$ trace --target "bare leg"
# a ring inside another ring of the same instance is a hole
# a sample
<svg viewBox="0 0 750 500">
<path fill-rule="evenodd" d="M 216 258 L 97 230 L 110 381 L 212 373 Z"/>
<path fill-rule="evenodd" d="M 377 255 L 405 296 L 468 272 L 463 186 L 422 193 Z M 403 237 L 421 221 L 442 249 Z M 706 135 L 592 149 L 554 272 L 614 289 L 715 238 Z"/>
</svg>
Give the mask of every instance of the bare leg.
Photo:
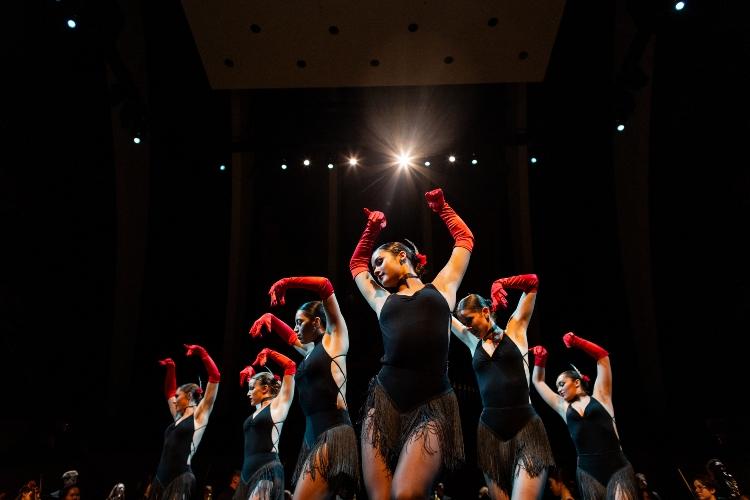
<svg viewBox="0 0 750 500">
<path fill-rule="evenodd" d="M 489 493 L 492 500 L 508 500 L 510 498 L 506 492 L 486 474 L 484 474 L 485 481 L 488 487 Z"/>
<path fill-rule="evenodd" d="M 416 435 L 406 443 L 400 455 L 397 467 L 394 473 L 392 488 L 393 494 L 392 498 L 399 500 L 416 499 L 423 499 L 428 495 L 429 491 L 441 468 L 442 462 L 442 452 L 434 422 L 428 422 L 426 431 Z"/>
<path fill-rule="evenodd" d="M 326 500 L 333 497 L 332 492 L 329 492 L 327 480 L 318 473 L 317 473 L 314 480 L 310 473 L 304 471 L 297 482 L 293 496 L 294 500 Z M 324 444 L 316 457 L 316 463 L 312 465 L 317 467 L 320 456 L 327 456 L 327 445 Z M 308 468 L 306 463 L 304 469 L 306 471 Z M 314 458 L 309 456 L 308 460 Z"/>
<path fill-rule="evenodd" d="M 272 487 L 273 487 L 273 482 L 268 480 L 260 480 L 249 496 L 249 500 L 270 500 Z"/>
<path fill-rule="evenodd" d="M 538 500 L 542 498 L 546 482 L 547 470 L 535 477 L 531 477 L 526 470 L 519 465 L 516 469 L 516 475 L 513 482 L 512 495 L 512 500 Z"/>
<path fill-rule="evenodd" d="M 363 423 L 363 429 L 370 432 L 363 433 L 361 445 L 362 449 L 362 467 L 364 484 L 370 500 L 389 500 L 392 481 L 384 460 L 378 449 L 372 445 L 372 433 L 371 429 L 373 409 L 371 409 Z"/>
</svg>

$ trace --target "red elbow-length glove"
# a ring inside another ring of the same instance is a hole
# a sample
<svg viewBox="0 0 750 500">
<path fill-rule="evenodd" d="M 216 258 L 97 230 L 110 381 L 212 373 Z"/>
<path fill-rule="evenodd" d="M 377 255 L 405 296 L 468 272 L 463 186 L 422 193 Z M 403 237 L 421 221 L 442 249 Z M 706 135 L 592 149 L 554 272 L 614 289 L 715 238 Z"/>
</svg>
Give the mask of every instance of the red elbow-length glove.
<svg viewBox="0 0 750 500">
<path fill-rule="evenodd" d="M 317 293 L 321 300 L 325 300 L 335 292 L 329 279 L 322 277 L 308 276 L 306 277 L 293 277 L 283 278 L 274 283 L 271 287 L 268 293 L 271 298 L 271 306 L 281 305 L 285 305 L 285 293 L 288 288 L 299 288 L 309 290 Z"/>
<path fill-rule="evenodd" d="M 211 383 L 220 383 L 220 373 L 214 362 L 205 349 L 199 345 L 189 345 L 185 344 L 186 354 L 187 356 L 198 355 L 203 363 L 208 375 L 208 381 Z"/>
<path fill-rule="evenodd" d="M 175 396 L 176 391 L 177 387 L 176 382 L 176 372 L 175 365 L 174 361 L 170 358 L 166 358 L 159 361 L 159 364 L 166 367 L 166 370 L 164 382 L 164 393 L 166 398 L 170 399 Z"/>
<path fill-rule="evenodd" d="M 269 357 L 284 369 L 284 375 L 294 375 L 296 372 L 296 363 L 289 358 L 269 348 L 265 348 L 260 351 L 252 365 L 266 366 L 265 365 Z"/>
<path fill-rule="evenodd" d="M 270 313 L 264 313 L 259 319 L 254 322 L 249 331 L 252 338 L 256 339 L 262 337 L 263 330 L 264 326 L 268 331 L 276 334 L 289 345 L 295 345 L 298 339 L 296 333 L 289 326 L 274 315 Z"/>
<path fill-rule="evenodd" d="M 567 332 L 562 339 L 567 348 L 575 347 L 580 349 L 593 358 L 598 361 L 600 359 L 609 356 L 609 354 L 606 350 L 594 343 L 577 336 L 572 332 Z"/>
<path fill-rule="evenodd" d="M 546 366 L 547 356 L 548 358 L 548 352 L 545 347 L 541 346 L 542 345 L 538 345 L 531 348 L 530 351 L 534 356 L 534 365 L 543 368 Z"/>
<path fill-rule="evenodd" d="M 508 304 L 507 299 L 507 289 L 517 289 L 527 293 L 537 292 L 539 283 L 538 278 L 536 274 L 526 274 L 501 278 L 492 283 L 491 294 L 493 310 L 498 307 L 507 308 Z"/>
<path fill-rule="evenodd" d="M 374 211 L 364 208 L 364 211 L 367 216 L 367 222 L 364 230 L 350 260 L 349 267 L 353 278 L 363 272 L 369 271 L 369 264 L 375 241 L 381 230 L 386 227 L 387 221 L 384 213 L 379 211 Z"/>
<path fill-rule="evenodd" d="M 455 246 L 465 248 L 471 252 L 474 245 L 474 237 L 471 231 L 462 219 L 456 213 L 445 200 L 442 190 L 439 188 L 425 193 L 425 197 L 431 210 L 438 214 L 446 225 L 455 242 Z"/>
</svg>

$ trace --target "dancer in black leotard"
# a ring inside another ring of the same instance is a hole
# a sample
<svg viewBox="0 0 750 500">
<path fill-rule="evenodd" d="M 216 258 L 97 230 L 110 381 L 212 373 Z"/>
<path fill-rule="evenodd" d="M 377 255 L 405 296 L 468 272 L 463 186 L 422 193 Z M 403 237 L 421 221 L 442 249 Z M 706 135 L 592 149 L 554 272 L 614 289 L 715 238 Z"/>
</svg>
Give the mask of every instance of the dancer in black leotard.
<svg viewBox="0 0 750 500">
<path fill-rule="evenodd" d="M 350 261 L 350 270 L 361 293 L 378 316 L 383 338 L 384 353 L 381 370 L 371 382 L 368 397 L 364 406 L 361 442 L 364 481 L 370 500 L 397 498 L 425 498 L 442 466 L 452 469 L 463 459 L 463 445 L 457 401 L 447 377 L 447 365 L 451 314 L 455 301 L 455 295 L 467 268 L 473 246 L 473 235 L 466 225 L 445 201 L 441 189 L 425 193 L 429 206 L 443 219 L 456 243 L 448 262 L 431 283 L 425 285 L 418 276 L 427 260 L 413 245 L 396 242 L 384 244 L 372 252 L 377 235 L 386 224 L 385 214 L 366 210 L 368 222 Z"/>
<path fill-rule="evenodd" d="M 578 455 L 577 480 L 582 500 L 637 500 L 638 490 L 634 470 L 622 451 L 615 423 L 612 395 L 612 375 L 609 353 L 599 346 L 570 332 L 562 337 L 567 348 L 574 347 L 581 349 L 597 361 L 597 376 L 591 397 L 587 387 L 589 379 L 576 370 L 569 370 L 562 373 L 556 379 L 557 394 L 545 382 L 545 368 L 547 352 L 543 346 L 535 346 L 531 350 L 535 357 L 532 381 L 539 394 L 566 422 Z"/>
<path fill-rule="evenodd" d="M 317 292 L 321 300 L 303 304 L 296 312 L 294 331 L 272 314 L 264 314 L 250 329 L 251 336 L 258 337 L 264 327 L 280 336 L 283 340 L 297 349 L 306 358 L 299 364 L 295 379 L 300 404 L 306 419 L 306 429 L 293 480 L 296 484 L 293 498 L 305 500 L 338 496 L 347 499 L 355 493 L 359 483 L 359 461 L 356 436 L 350 420 L 346 400 L 347 365 L 346 361 L 349 345 L 348 331 L 330 281 L 321 277 L 292 277 L 279 280 L 270 289 L 271 305 L 283 304 L 287 288 L 301 288 Z"/>
<path fill-rule="evenodd" d="M 527 329 L 534 309 L 538 285 L 538 276 L 531 274 L 498 279 L 492 285 L 492 302 L 477 294 L 472 294 L 462 299 L 456 307 L 457 315 L 461 322 L 453 319 L 452 332 L 468 346 L 473 356 L 472 365 L 475 371 L 483 404 L 483 409 L 478 426 L 477 449 L 477 462 L 484 475 L 492 500 L 541 498 L 544 491 L 547 470 L 554 462 L 544 425 L 530 403 Z M 495 309 L 507 307 L 507 289 L 522 290 L 522 295 L 504 330 L 495 323 Z"/>
<path fill-rule="evenodd" d="M 251 364 L 241 371 L 241 386 L 247 379 L 249 388 L 248 395 L 255 410 L 246 420 L 243 425 L 244 435 L 244 458 L 241 472 L 240 483 L 234 493 L 233 500 L 282 500 L 284 493 L 284 470 L 278 456 L 278 445 L 281 435 L 282 427 L 291 405 L 294 393 L 294 377 L 296 365 L 292 360 L 266 347 L 258 355 L 253 365 L 264 366 L 269 357 L 284 369 L 284 376 L 282 381 L 277 380 L 270 372 L 264 371 L 256 374 Z"/>
<path fill-rule="evenodd" d="M 164 444 L 159 464 L 151 488 L 150 499 L 155 500 L 188 500 L 194 492 L 196 480 L 191 469 L 191 461 L 201 440 L 214 404 L 220 380 L 220 374 L 215 364 L 204 348 L 198 345 L 185 345 L 187 355 L 196 355 L 200 357 L 208 374 L 208 381 L 205 392 L 196 384 L 185 384 L 177 388 L 174 362 L 170 357 L 158 362 L 167 368 L 164 385 L 164 391 L 174 422 L 167 427 L 164 436 Z"/>
</svg>

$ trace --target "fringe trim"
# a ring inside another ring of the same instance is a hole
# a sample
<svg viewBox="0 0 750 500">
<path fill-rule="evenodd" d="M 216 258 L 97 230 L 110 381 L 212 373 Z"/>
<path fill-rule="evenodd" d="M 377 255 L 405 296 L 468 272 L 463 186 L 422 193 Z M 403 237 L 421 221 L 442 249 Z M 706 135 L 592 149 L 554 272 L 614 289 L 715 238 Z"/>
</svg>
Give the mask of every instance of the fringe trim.
<svg viewBox="0 0 750 500">
<path fill-rule="evenodd" d="M 609 479 L 606 487 L 593 477 L 581 468 L 577 468 L 577 478 L 582 500 L 639 500 L 639 495 L 637 485 L 632 465 L 629 464 L 617 470 Z"/>
<path fill-rule="evenodd" d="M 409 440 L 423 438 L 427 432 L 437 435 L 440 449 L 432 449 L 425 440 L 424 452 L 430 455 L 441 451 L 443 466 L 450 471 L 456 469 L 464 460 L 464 449 L 458 404 L 455 394 L 452 390 L 428 401 L 411 411 L 404 413 L 398 411 L 383 387 L 373 378 L 370 383 L 367 399 L 363 408 L 362 441 L 370 439 L 371 445 L 376 448 L 384 459 L 389 475 L 393 475 L 402 449 Z"/>
<path fill-rule="evenodd" d="M 183 473 L 176 477 L 165 486 L 156 478 L 154 479 L 149 500 L 190 500 L 195 490 L 196 484 L 196 478 L 192 472 L 188 471 Z"/>
<path fill-rule="evenodd" d="M 360 481 L 358 445 L 356 435 L 352 426 L 348 425 L 338 425 L 319 435 L 311 449 L 303 440 L 292 481 L 295 485 L 303 474 L 309 474 L 314 480 L 319 473 L 328 484 L 329 491 L 344 498 L 358 489 Z"/>
<path fill-rule="evenodd" d="M 477 432 L 477 461 L 478 467 L 506 492 L 510 494 L 516 470 L 516 465 L 520 465 L 531 477 L 537 477 L 554 464 L 554 459 L 543 422 L 539 416 L 533 416 L 514 437 L 506 441 L 501 440 L 487 425 L 480 421 Z"/>
<path fill-rule="evenodd" d="M 260 468 L 252 475 L 247 483 L 241 480 L 232 498 L 234 500 L 248 500 L 257 490 L 257 496 L 252 497 L 261 500 L 283 500 L 284 494 L 284 472 L 283 467 L 280 461 L 275 460 L 264 465 Z"/>
</svg>

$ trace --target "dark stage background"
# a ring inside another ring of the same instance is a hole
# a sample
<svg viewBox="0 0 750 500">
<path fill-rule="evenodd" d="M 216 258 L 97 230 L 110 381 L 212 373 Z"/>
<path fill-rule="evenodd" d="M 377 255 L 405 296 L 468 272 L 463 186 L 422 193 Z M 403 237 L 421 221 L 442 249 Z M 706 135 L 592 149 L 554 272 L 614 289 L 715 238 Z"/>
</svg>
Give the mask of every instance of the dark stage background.
<svg viewBox="0 0 750 500">
<path fill-rule="evenodd" d="M 116 40 L 129 28 L 121 8 L 109 1 L 75 3 L 95 25 L 73 35 L 58 26 L 66 2 L 24 2 L 7 51 L 2 119 L 3 153 L 0 182 L 3 238 L 0 308 L 3 402 L 0 420 L 0 490 L 14 496 L 24 480 L 42 478 L 47 492 L 57 488 L 61 473 L 73 467 L 81 472 L 85 498 L 105 497 L 114 482 L 125 481 L 129 496 L 137 496 L 156 467 L 169 416 L 161 392 L 163 372 L 155 360 L 170 356 L 176 360 L 178 384 L 205 376 L 200 362 L 183 357 L 182 343 L 204 344 L 224 373 L 217 404 L 193 465 L 200 484 L 224 490 L 231 470 L 242 465 L 242 422 L 250 410 L 236 374 L 260 349 L 246 334 L 250 323 L 268 309 L 266 291 L 273 281 L 287 275 L 323 274 L 332 279 L 351 333 L 348 399 L 355 416 L 382 350 L 376 318 L 356 291 L 346 265 L 363 226 L 362 206 L 385 211 L 389 221 L 383 239 L 411 238 L 429 254 L 433 274 L 446 260 L 452 245 L 446 230 L 425 205 L 422 193 L 437 186 L 474 231 L 478 244 L 458 297 L 474 291 L 487 294 L 494 278 L 535 271 L 542 282 L 530 334 L 530 345 L 544 343 L 551 351 L 548 373 L 557 373 L 570 361 L 591 373 L 592 362 L 562 348 L 561 335 L 570 329 L 607 347 L 612 355 L 617 421 L 625 454 L 665 498 L 689 498 L 678 471 L 691 478 L 713 456 L 724 460 L 747 492 L 750 486 L 744 345 L 748 321 L 747 225 L 749 192 L 747 158 L 750 35 L 747 2 L 695 1 L 682 13 L 661 15 L 654 29 L 652 62 L 641 84 L 623 85 L 613 53 L 618 42 L 614 4 L 568 1 L 544 83 L 527 84 L 528 128 L 516 131 L 504 118 L 518 93 L 507 84 L 404 88 L 361 88 L 247 91 L 242 98 L 249 134 L 233 141 L 230 91 L 211 90 L 179 1 L 137 3 L 143 20 L 139 63 L 116 51 Z M 329 157 L 355 148 L 367 158 L 378 156 L 377 127 L 392 116 L 407 118 L 408 127 L 429 124 L 443 135 L 435 159 L 452 149 L 465 156 L 454 167 L 439 163 L 410 176 L 374 162 L 356 169 L 324 167 Z M 481 480 L 474 467 L 474 437 L 479 401 L 466 347 L 452 341 L 450 375 L 461 400 L 468 461 L 464 469 L 443 478 L 453 498 L 473 498 Z M 528 168 L 529 245 L 520 241 L 508 150 L 520 144 L 541 160 Z M 532 395 L 547 427 L 559 463 L 573 470 L 575 454 L 563 423 Z M 296 404 L 284 430 L 280 451 L 290 473 L 295 462 L 304 424 Z M 291 323 L 295 306 L 311 297 L 290 291 L 287 306 L 274 312 Z M 650 144 L 647 164 L 628 165 L 632 144 Z M 613 118 L 623 108 L 631 119 L 624 134 L 614 133 Z M 146 141 L 140 146 L 117 141 L 140 125 Z M 130 74 L 145 75 L 148 93 L 136 99 Z M 252 155 L 252 166 L 236 172 L 232 152 Z M 314 159 L 308 170 L 298 165 L 305 153 Z M 478 154 L 478 167 L 465 162 L 468 153 Z M 278 169 L 282 157 L 291 168 Z"/>
</svg>

